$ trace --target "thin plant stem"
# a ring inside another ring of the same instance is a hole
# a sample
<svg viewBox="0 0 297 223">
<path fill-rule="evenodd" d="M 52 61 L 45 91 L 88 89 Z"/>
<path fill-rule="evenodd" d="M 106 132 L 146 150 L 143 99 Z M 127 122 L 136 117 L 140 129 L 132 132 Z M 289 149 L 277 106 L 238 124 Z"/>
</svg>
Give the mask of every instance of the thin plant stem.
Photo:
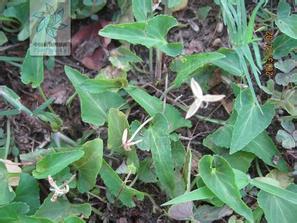
<svg viewBox="0 0 297 223">
<path fill-rule="evenodd" d="M 156 49 L 156 59 L 155 74 L 155 79 L 158 83 L 160 81 L 162 77 L 161 78 L 162 70 L 162 52 L 158 49 Z"/>
<path fill-rule="evenodd" d="M 136 175 L 132 182 L 129 184 L 129 187 L 133 187 L 133 186 L 136 182 L 138 178 L 138 175 Z"/>
<path fill-rule="evenodd" d="M 225 121 L 211 118 L 203 116 L 196 114 L 194 116 L 199 119 L 203 121 L 207 121 L 208 122 L 220 125 L 225 125 L 226 123 Z M 181 109 L 186 112 L 188 109 L 186 107 L 179 103 L 175 103 L 177 104 L 175 105 Z"/>
<path fill-rule="evenodd" d="M 76 91 L 75 93 L 74 93 L 67 99 L 66 104 L 68 106 L 69 106 L 77 95 L 78 95 Z"/>
<path fill-rule="evenodd" d="M 43 90 L 41 86 L 39 86 L 38 89 L 40 94 L 44 101 L 47 101 L 48 99 Z M 56 114 L 53 109 L 51 105 L 48 105 L 48 109 L 53 113 Z"/>
<path fill-rule="evenodd" d="M 96 215 L 101 217 L 102 215 L 103 217 L 103 213 L 101 212 L 97 209 L 93 207 L 92 206 L 92 210 Z"/>
<path fill-rule="evenodd" d="M 153 74 L 153 48 L 150 48 L 149 51 L 149 70 L 150 74 Z"/>
<path fill-rule="evenodd" d="M 148 119 L 143 123 L 141 124 L 131 137 L 128 141 L 128 142 L 132 142 L 133 140 L 142 128 L 149 122 L 154 118 L 152 117 Z"/>
<path fill-rule="evenodd" d="M 73 140 L 67 136 L 60 132 L 58 132 L 54 134 L 54 139 L 58 147 L 60 147 L 60 141 L 62 140 L 72 146 L 77 146 L 77 143 Z"/>
<path fill-rule="evenodd" d="M 6 141 L 5 148 L 4 159 L 6 160 L 8 156 L 9 152 L 10 145 L 11 135 L 10 137 L 11 133 L 11 130 L 10 121 L 11 120 L 7 119 L 7 123 L 6 136 Z"/>
<path fill-rule="evenodd" d="M 104 199 L 97 195 L 91 192 L 86 192 L 91 196 L 97 198 L 99 200 L 104 203 L 107 203 Z"/>
<path fill-rule="evenodd" d="M 153 205 L 153 213 L 156 213 L 156 210 L 159 210 L 161 213 L 162 210 L 157 204 L 150 194 L 149 194 L 145 192 L 142 193 L 150 200 Z"/>
<path fill-rule="evenodd" d="M 255 160 L 256 168 L 257 172 L 260 177 L 263 177 L 263 174 L 260 168 L 259 164 L 259 160 L 257 159 Z"/>
</svg>

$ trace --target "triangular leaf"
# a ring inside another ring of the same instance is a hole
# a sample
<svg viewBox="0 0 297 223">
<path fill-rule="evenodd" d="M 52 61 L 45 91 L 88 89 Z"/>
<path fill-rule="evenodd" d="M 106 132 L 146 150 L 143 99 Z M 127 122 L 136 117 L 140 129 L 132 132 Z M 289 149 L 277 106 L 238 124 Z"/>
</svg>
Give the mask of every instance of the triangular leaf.
<svg viewBox="0 0 297 223">
<path fill-rule="evenodd" d="M 119 107 L 124 103 L 123 99 L 117 94 L 112 92 L 106 92 L 98 94 L 94 94 L 90 92 L 86 89 L 82 89 L 82 84 L 89 80 L 88 78 L 79 72 L 79 71 L 65 65 L 65 72 L 67 76 L 72 83 L 75 89 L 79 96 L 81 105 L 81 116 L 83 121 L 98 126 L 100 126 L 104 124 L 107 118 L 107 113 L 110 108 L 114 108 Z"/>
<path fill-rule="evenodd" d="M 43 179 L 49 177 L 47 176 L 52 176 L 58 173 L 72 163 L 80 159 L 84 154 L 83 150 L 77 149 L 75 150 L 69 150 L 56 152 L 52 152 L 46 155 L 40 160 L 36 163 L 36 168 L 33 172 L 33 176 L 38 179 Z"/>
<path fill-rule="evenodd" d="M 84 152 L 84 156 L 79 160 L 74 163 L 73 164 L 78 171 L 78 180 L 77 184 L 78 190 L 82 193 L 86 192 L 93 188 L 94 187 L 96 183 L 96 179 L 99 172 L 102 164 L 103 150 L 103 142 L 100 138 L 89 141 L 83 145 L 82 146 Z"/>
<path fill-rule="evenodd" d="M 170 56 L 176 56 L 181 53 L 182 47 L 181 43 L 167 43 L 166 36 L 169 30 L 178 25 L 177 21 L 174 17 L 170 16 L 162 15 L 153 17 L 145 22 L 136 22 L 132 23 L 116 24 L 108 25 L 101 29 L 99 33 L 102 36 L 107 37 L 112 39 L 123 40 L 133 44 L 140 44 L 145 46 L 148 48 L 155 47 L 159 49 L 165 53 Z"/>
<path fill-rule="evenodd" d="M 236 180 L 234 172 L 229 164 L 226 160 L 219 156 L 212 156 L 206 155 L 200 160 L 199 165 L 199 173 L 207 187 L 222 201 L 232 208 L 235 211 L 239 214 L 245 217 L 248 221 L 253 222 L 253 215 L 251 210 L 241 199 L 241 195 L 238 187 L 235 180 Z"/>
<path fill-rule="evenodd" d="M 155 97 L 150 95 L 143 90 L 139 88 L 130 85 L 126 88 L 125 89 L 128 93 L 150 116 L 154 116 L 158 113 L 163 113 L 166 119 L 168 120 L 170 132 L 174 131 L 176 129 L 183 127 L 189 127 L 191 126 L 191 122 L 189 120 L 185 120 L 181 115 L 178 110 L 171 105 L 167 104 L 166 103 L 164 114 L 163 112 L 163 108 L 164 104 L 162 101 Z"/>
<path fill-rule="evenodd" d="M 145 195 L 141 192 L 130 187 L 125 185 L 124 183 L 114 170 L 110 167 L 107 162 L 103 160 L 102 165 L 100 172 L 100 175 L 108 189 L 108 190 L 114 197 L 118 199 L 125 205 L 129 207 L 134 207 L 135 205 L 134 200 L 135 196 L 138 200 L 143 200 Z"/>
<path fill-rule="evenodd" d="M 236 99 L 235 105 L 234 107 L 237 113 L 237 117 L 233 127 L 232 138 L 231 140 L 230 151 L 231 154 L 241 150 L 266 129 L 271 122 L 275 112 L 273 104 L 268 102 L 264 105 L 259 108 L 253 98 L 251 91 L 248 89 L 242 90 Z"/>
</svg>

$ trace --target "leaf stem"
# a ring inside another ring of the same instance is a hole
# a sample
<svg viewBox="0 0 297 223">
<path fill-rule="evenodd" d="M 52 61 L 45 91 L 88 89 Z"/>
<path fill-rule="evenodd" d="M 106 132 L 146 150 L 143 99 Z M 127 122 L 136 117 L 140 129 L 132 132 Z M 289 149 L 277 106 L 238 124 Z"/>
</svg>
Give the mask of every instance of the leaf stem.
<svg viewBox="0 0 297 223">
<path fill-rule="evenodd" d="M 90 196 L 94 197 L 101 201 L 103 203 L 107 203 L 104 199 L 97 195 L 91 192 L 87 192 Z"/>
<path fill-rule="evenodd" d="M 162 77 L 161 78 L 162 70 L 162 52 L 158 49 L 156 49 L 156 58 L 155 73 L 155 81 L 159 82 L 160 81 Z"/>
<path fill-rule="evenodd" d="M 11 132 L 10 121 L 11 120 L 7 119 L 7 123 L 6 136 L 6 142 L 5 147 L 4 160 L 6 160 L 8 156 L 9 152 L 10 144 L 11 137 L 10 136 Z"/>
<path fill-rule="evenodd" d="M 137 129 L 128 141 L 128 142 L 132 142 L 133 140 L 142 128 L 149 122 L 154 118 L 152 117 L 148 119 L 137 128 Z"/>
<path fill-rule="evenodd" d="M 152 76 L 153 73 L 153 48 L 149 48 L 149 71 Z"/>
<path fill-rule="evenodd" d="M 47 101 L 48 99 L 43 90 L 41 86 L 39 86 L 38 89 L 40 94 L 44 101 Z M 51 105 L 48 105 L 48 109 L 53 113 L 56 114 L 53 109 Z"/>
<path fill-rule="evenodd" d="M 263 177 L 263 175 L 259 165 L 259 160 L 257 157 L 255 161 L 256 167 L 257 172 L 260 177 Z"/>
<path fill-rule="evenodd" d="M 159 210 L 161 213 L 162 210 L 157 204 L 150 194 L 149 194 L 145 192 L 142 193 L 150 200 L 153 205 L 153 211 L 151 212 L 156 213 L 156 210 Z"/>
</svg>

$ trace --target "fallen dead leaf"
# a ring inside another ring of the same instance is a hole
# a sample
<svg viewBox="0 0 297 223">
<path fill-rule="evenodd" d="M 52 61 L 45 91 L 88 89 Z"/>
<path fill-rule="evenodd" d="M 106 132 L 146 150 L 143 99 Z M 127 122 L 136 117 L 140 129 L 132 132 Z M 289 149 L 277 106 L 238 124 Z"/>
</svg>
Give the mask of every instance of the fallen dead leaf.
<svg viewBox="0 0 297 223">
<path fill-rule="evenodd" d="M 77 33 L 73 36 L 71 41 L 72 45 L 72 54 L 74 58 L 80 62 L 89 69 L 94 70 L 100 70 L 104 66 L 107 61 L 107 54 L 109 50 L 114 47 L 107 48 L 110 46 L 111 40 L 107 38 L 102 37 L 98 35 L 99 30 L 109 23 L 106 21 L 102 21 L 99 23 L 95 23 L 84 26 L 81 27 Z"/>
<path fill-rule="evenodd" d="M 14 176 L 9 177 L 8 182 L 9 185 L 12 186 L 18 186 L 20 178 L 20 176 L 18 176 L 22 173 L 22 169 L 20 168 L 18 163 L 15 163 L 9 160 L 3 160 L 2 162 L 4 163 L 9 174 L 13 174 Z"/>
<path fill-rule="evenodd" d="M 170 218 L 177 220 L 188 220 L 192 218 L 193 216 L 193 202 L 185 202 L 187 203 L 183 203 L 171 206 L 168 211 L 168 214 Z"/>
</svg>

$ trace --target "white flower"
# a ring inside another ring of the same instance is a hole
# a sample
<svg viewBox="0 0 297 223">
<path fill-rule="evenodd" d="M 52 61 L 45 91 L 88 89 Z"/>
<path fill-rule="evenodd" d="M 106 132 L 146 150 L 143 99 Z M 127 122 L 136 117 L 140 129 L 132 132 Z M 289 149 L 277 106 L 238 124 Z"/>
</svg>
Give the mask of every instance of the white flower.
<svg viewBox="0 0 297 223">
<path fill-rule="evenodd" d="M 161 0 L 159 0 L 155 3 L 153 3 L 152 10 L 153 12 L 158 9 L 161 2 Z"/>
<path fill-rule="evenodd" d="M 126 129 L 123 131 L 122 140 L 122 144 L 123 148 L 127 151 L 129 151 L 131 150 L 131 146 L 135 145 L 143 141 L 141 139 L 136 141 L 133 141 L 133 140 L 142 128 L 149 122 L 153 119 L 152 117 L 148 119 L 145 122 L 140 125 L 131 137 L 132 138 L 128 139 L 128 129 Z"/>
<path fill-rule="evenodd" d="M 62 196 L 68 193 L 69 191 L 69 185 L 68 185 L 75 177 L 75 175 L 73 175 L 70 179 L 70 180 L 64 183 L 60 186 L 58 186 L 51 176 L 48 176 L 48 181 L 51 187 L 50 186 L 50 191 L 54 192 L 53 197 L 52 195 L 51 201 L 53 202 L 57 201 L 57 198 Z"/>
<path fill-rule="evenodd" d="M 128 129 L 125 129 L 122 136 L 122 144 L 123 148 L 127 151 L 131 151 L 131 146 L 135 145 L 141 142 L 143 140 L 132 141 L 134 137 L 132 139 L 132 136 L 129 140 L 128 137 Z"/>
<path fill-rule="evenodd" d="M 192 77 L 191 82 L 191 88 L 195 99 L 193 103 L 190 106 L 186 115 L 186 119 L 187 119 L 193 116 L 197 111 L 204 101 L 205 102 L 207 107 L 208 103 L 209 102 L 214 102 L 222 100 L 225 96 L 226 95 L 212 95 L 208 94 L 204 95 L 203 94 L 202 90 L 199 84 Z"/>
</svg>

